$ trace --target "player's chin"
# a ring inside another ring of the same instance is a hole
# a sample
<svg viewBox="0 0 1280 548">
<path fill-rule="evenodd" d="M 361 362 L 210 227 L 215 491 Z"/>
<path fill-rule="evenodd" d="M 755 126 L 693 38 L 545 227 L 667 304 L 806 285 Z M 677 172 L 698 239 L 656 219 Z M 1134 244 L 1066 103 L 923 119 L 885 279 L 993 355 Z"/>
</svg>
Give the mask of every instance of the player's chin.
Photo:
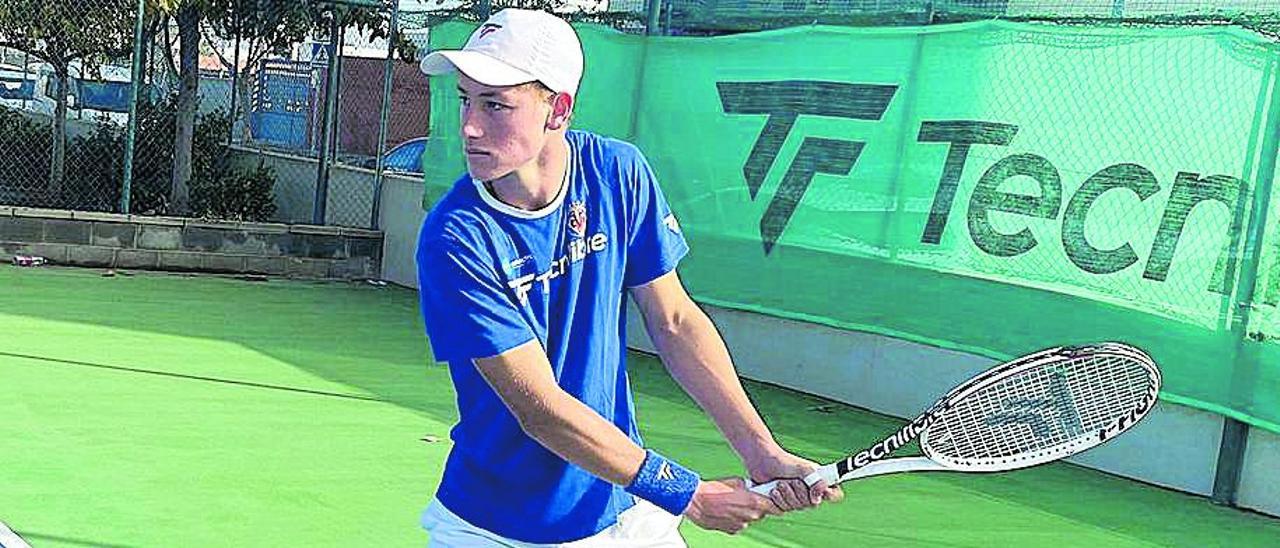
<svg viewBox="0 0 1280 548">
<path fill-rule="evenodd" d="M 498 166 L 491 158 L 485 157 L 468 157 L 467 161 L 468 171 L 472 178 L 482 181 L 494 181 L 511 172 L 511 169 Z"/>
</svg>

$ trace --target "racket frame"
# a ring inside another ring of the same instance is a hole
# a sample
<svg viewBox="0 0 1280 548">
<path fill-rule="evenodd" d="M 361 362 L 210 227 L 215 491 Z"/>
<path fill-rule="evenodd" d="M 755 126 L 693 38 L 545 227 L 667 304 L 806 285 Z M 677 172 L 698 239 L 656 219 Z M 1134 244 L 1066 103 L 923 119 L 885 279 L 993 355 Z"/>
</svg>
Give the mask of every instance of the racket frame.
<svg viewBox="0 0 1280 548">
<path fill-rule="evenodd" d="M 1162 381 L 1160 370 L 1145 352 L 1124 343 L 1108 342 L 1096 344 L 1055 347 L 1030 354 L 987 370 L 967 380 L 949 391 L 927 410 L 892 434 L 869 447 L 836 462 L 821 466 L 803 479 L 811 486 L 823 480 L 830 486 L 849 480 L 899 472 L 919 471 L 994 472 L 1018 469 L 1062 459 L 1098 445 L 1131 428 L 1154 408 Z M 1033 453 L 1034 457 L 981 463 L 963 463 L 930 452 L 925 431 L 945 412 L 969 395 L 1010 377 L 1044 365 L 1046 361 L 1065 361 L 1087 355 L 1114 354 L 1139 364 L 1149 376 L 1148 389 L 1139 403 L 1129 412 L 1088 436 L 1081 436 L 1059 447 Z M 921 446 L 924 456 L 887 459 L 895 451 L 922 435 Z M 754 491 L 763 495 L 770 494 L 777 480 L 750 487 Z"/>
</svg>

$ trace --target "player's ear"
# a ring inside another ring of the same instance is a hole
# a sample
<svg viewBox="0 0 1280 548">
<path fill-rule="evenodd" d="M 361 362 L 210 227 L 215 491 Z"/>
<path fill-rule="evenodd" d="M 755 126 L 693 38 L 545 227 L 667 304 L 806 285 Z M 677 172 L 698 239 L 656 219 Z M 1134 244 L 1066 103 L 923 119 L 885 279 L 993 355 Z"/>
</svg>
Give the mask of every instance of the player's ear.
<svg viewBox="0 0 1280 548">
<path fill-rule="evenodd" d="M 548 129 L 557 130 L 568 126 L 571 118 L 574 104 L 573 96 L 567 93 L 555 93 L 551 100 L 552 112 L 547 123 Z"/>
</svg>

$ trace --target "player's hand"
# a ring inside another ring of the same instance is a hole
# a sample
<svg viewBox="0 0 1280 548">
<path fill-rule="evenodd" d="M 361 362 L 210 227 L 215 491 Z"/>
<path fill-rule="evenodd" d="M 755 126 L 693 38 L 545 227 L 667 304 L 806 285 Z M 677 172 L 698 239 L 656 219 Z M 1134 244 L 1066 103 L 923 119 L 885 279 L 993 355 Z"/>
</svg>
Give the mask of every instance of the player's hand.
<svg viewBox="0 0 1280 548">
<path fill-rule="evenodd" d="M 820 481 L 812 486 L 808 486 L 803 479 L 818 468 L 818 464 L 794 455 L 779 448 L 747 464 L 749 474 L 753 482 L 762 483 L 778 479 L 778 484 L 769 496 L 779 508 L 785 511 L 803 510 L 815 507 L 824 501 L 837 502 L 843 499 L 843 491 L 837 486 L 827 486 L 825 481 Z"/>
<path fill-rule="evenodd" d="M 781 511 L 770 498 L 751 492 L 741 478 L 728 478 L 716 480 L 705 480 L 700 482 L 692 500 L 683 515 L 700 527 L 735 534 L 743 530 L 750 524 L 767 516 L 780 514 Z"/>
</svg>

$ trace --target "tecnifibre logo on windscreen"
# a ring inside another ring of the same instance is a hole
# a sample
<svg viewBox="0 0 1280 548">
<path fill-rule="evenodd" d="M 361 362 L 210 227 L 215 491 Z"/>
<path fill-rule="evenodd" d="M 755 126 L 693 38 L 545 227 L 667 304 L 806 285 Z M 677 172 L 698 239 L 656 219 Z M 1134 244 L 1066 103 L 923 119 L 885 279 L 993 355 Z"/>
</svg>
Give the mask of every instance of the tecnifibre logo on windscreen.
<svg viewBox="0 0 1280 548">
<path fill-rule="evenodd" d="M 1166 279 L 1192 209 L 1204 202 L 1216 202 L 1233 214 L 1234 220 L 1222 227 L 1226 235 L 1197 233 L 1197 237 L 1219 238 L 1223 244 L 1207 289 L 1225 294 L 1239 257 L 1232 250 L 1233 234 L 1240 234 L 1249 196 L 1247 182 L 1232 176 L 1177 171 L 1164 204 L 1150 199 L 1163 189 L 1151 170 L 1134 162 L 1115 163 L 1088 176 L 1072 196 L 1064 196 L 1062 175 L 1050 160 L 1040 154 L 1024 152 L 1006 155 L 985 170 L 968 199 L 965 217 L 973 244 L 987 255 L 1010 258 L 1026 253 L 1040 243 L 1028 227 L 1011 232 L 999 230 L 990 218 L 996 212 L 1022 217 L 1023 225 L 1040 218 L 1060 223 L 1061 244 L 1067 259 L 1082 271 L 1093 274 L 1116 274 L 1141 260 L 1131 243 L 1139 234 L 1125 234 L 1126 242 L 1106 250 L 1094 246 L 1085 236 L 1085 222 L 1098 199 L 1112 191 L 1124 192 L 1133 203 L 1134 215 L 1149 213 L 1151 208 L 1162 208 L 1159 224 L 1141 237 L 1152 239 L 1141 277 L 1158 282 Z M 801 116 L 815 116 L 879 122 L 894 101 L 898 85 L 801 80 L 716 82 L 723 111 L 730 115 L 764 116 L 766 121 L 743 165 L 743 175 L 752 200 L 756 200 L 767 176 Z M 929 215 L 920 230 L 920 243 L 939 246 L 956 201 L 957 191 L 970 150 L 975 146 L 1010 146 L 1020 126 L 1000 121 L 966 120 L 926 120 L 921 122 L 915 142 L 949 145 L 945 163 L 938 166 L 939 176 Z M 804 136 L 759 222 L 764 254 L 769 255 L 785 231 L 817 173 L 857 179 L 853 169 L 867 142 L 856 139 Z M 1001 183 L 1016 177 L 1028 178 L 1040 187 L 1038 195 L 1001 191 Z M 1265 297 L 1266 304 L 1275 304 L 1280 297 L 1280 290 Z"/>
<path fill-rule="evenodd" d="M 730 114 L 765 115 L 767 120 L 743 168 L 751 199 L 755 199 L 781 148 L 801 115 L 867 120 L 880 120 L 898 88 L 892 85 L 860 84 L 832 82 L 788 80 L 764 82 L 718 82 L 717 86 L 724 111 Z M 853 140 L 838 140 L 816 137 L 805 137 L 760 223 L 762 240 L 766 254 L 770 253 L 806 192 L 815 174 L 849 175 L 861 152 L 865 142 Z"/>
</svg>

